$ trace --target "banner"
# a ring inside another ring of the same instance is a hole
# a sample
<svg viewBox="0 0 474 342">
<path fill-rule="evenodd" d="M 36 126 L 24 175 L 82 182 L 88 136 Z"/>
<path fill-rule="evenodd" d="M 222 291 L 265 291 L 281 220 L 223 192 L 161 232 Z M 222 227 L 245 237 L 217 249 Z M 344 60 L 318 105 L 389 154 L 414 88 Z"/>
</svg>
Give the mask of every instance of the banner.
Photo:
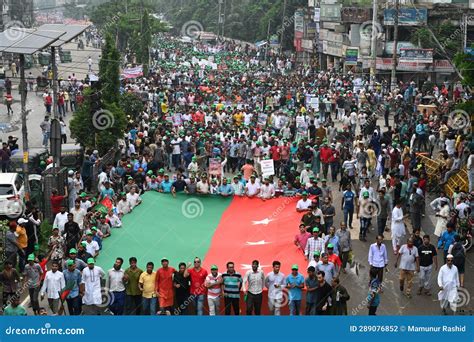
<svg viewBox="0 0 474 342">
<path fill-rule="evenodd" d="M 269 159 L 267 160 L 263 160 L 260 162 L 262 174 L 265 177 L 272 175 L 275 175 L 274 163 L 273 159 Z"/>
<path fill-rule="evenodd" d="M 132 68 L 124 69 L 122 73 L 122 77 L 126 79 L 133 78 L 142 77 L 143 75 L 143 66 L 142 65 Z"/>
<path fill-rule="evenodd" d="M 257 122 L 258 126 L 262 127 L 260 128 L 264 128 L 266 127 L 268 115 L 264 113 L 259 113 L 258 115 Z"/>
<path fill-rule="evenodd" d="M 419 26 L 427 23 L 428 13 L 428 9 L 418 8 L 400 8 L 398 14 L 398 24 L 401 26 Z M 394 25 L 396 12 L 395 9 L 384 9 L 384 25 Z"/>
<path fill-rule="evenodd" d="M 314 22 L 319 23 L 320 21 L 320 8 L 315 8 L 314 11 L 315 11 L 314 14 Z"/>
<path fill-rule="evenodd" d="M 304 32 L 304 14 L 303 10 L 299 9 L 295 11 L 294 16 L 294 31 L 297 32 Z"/>
<path fill-rule="evenodd" d="M 332 5 L 326 4 L 321 4 L 320 15 L 320 16 L 321 21 L 329 21 L 340 22 L 341 20 L 341 11 L 342 5 L 340 4 L 330 4 Z"/>
<path fill-rule="evenodd" d="M 371 14 L 371 10 L 370 8 L 348 7 L 344 7 L 342 11 L 341 18 L 343 22 L 356 23 L 364 23 L 368 21 L 371 21 L 372 17 Z"/>
<path fill-rule="evenodd" d="M 212 158 L 210 158 L 209 161 L 209 174 L 212 175 L 220 177 L 221 175 L 222 168 L 220 159 Z"/>
<path fill-rule="evenodd" d="M 406 48 L 402 48 L 401 50 L 400 48 L 400 56 L 399 61 L 402 62 L 411 62 L 426 63 L 430 64 L 433 63 L 433 49 Z"/>
</svg>

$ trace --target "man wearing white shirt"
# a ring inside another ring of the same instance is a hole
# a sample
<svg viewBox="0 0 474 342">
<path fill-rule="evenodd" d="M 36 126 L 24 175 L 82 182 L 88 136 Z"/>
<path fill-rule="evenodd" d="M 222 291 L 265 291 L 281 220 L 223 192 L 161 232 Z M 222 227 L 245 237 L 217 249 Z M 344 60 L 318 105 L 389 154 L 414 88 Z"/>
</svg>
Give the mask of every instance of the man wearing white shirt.
<svg viewBox="0 0 474 342">
<path fill-rule="evenodd" d="M 443 309 L 443 313 L 446 313 L 446 309 L 449 305 L 452 310 L 455 311 L 458 298 L 458 289 L 460 285 L 457 267 L 453 263 L 454 256 L 452 254 L 448 254 L 446 258 L 446 264 L 441 267 L 439 271 L 438 278 L 438 286 L 440 287 L 440 291 L 438 294 L 438 298 L 440 301 L 441 308 Z"/>
<path fill-rule="evenodd" d="M 375 269 L 377 272 L 377 278 L 381 284 L 383 280 L 383 270 L 387 267 L 388 263 L 388 257 L 386 247 L 383 243 L 383 236 L 378 235 L 376 239 L 376 243 L 371 244 L 369 249 L 368 260 L 371 269 Z"/>
<path fill-rule="evenodd" d="M 59 213 L 56 214 L 53 224 L 53 228 L 58 228 L 59 230 L 60 235 L 62 235 L 64 231 L 64 226 L 67 221 L 68 223 L 67 215 L 68 217 L 68 213 L 66 212 L 66 208 L 63 206 L 62 206 Z"/>
<path fill-rule="evenodd" d="M 87 261 L 88 267 L 83 270 L 82 275 L 82 281 L 80 285 L 80 293 L 82 297 L 83 307 L 83 315 L 99 315 L 103 313 L 103 309 L 99 306 L 102 305 L 101 280 L 105 274 L 102 268 L 98 266 L 95 266 L 95 262 L 93 258 L 89 258 Z"/>
<path fill-rule="evenodd" d="M 297 203 L 296 208 L 297 212 L 300 212 L 311 211 L 311 209 L 312 201 L 308 199 L 308 195 L 307 192 L 303 192 L 302 195 L 302 199 L 300 199 Z"/>
<path fill-rule="evenodd" d="M 79 226 L 81 230 L 83 229 L 84 217 L 86 216 L 87 212 L 85 209 L 81 208 L 81 202 L 78 198 L 75 202 L 75 204 L 74 208 L 71 209 L 70 212 L 73 216 L 73 221 L 78 223 Z"/>
<path fill-rule="evenodd" d="M 284 274 L 280 272 L 281 263 L 278 261 L 274 261 L 272 265 L 274 270 L 266 275 L 265 281 L 265 285 L 268 290 L 268 305 L 270 313 L 276 316 L 279 316 L 283 298 L 283 289 L 285 286 L 285 278 Z"/>
<path fill-rule="evenodd" d="M 51 270 L 47 272 L 40 292 L 41 302 L 44 298 L 46 292 L 47 295 L 48 303 L 51 310 L 53 314 L 57 314 L 58 310 L 60 293 L 65 286 L 65 282 L 64 278 L 63 273 L 59 271 L 59 263 L 55 261 L 52 262 Z"/>
<path fill-rule="evenodd" d="M 116 315 L 123 315 L 124 308 L 125 302 L 125 286 L 123 282 L 123 278 L 125 274 L 124 270 L 121 268 L 123 264 L 123 259 L 119 257 L 115 262 L 113 268 L 108 271 L 108 277 L 107 281 L 106 286 L 113 295 L 113 300 L 110 304 L 110 310 Z"/>
<path fill-rule="evenodd" d="M 96 257 L 98 256 L 100 249 L 100 247 L 97 241 L 93 240 L 93 233 L 90 231 L 87 232 L 86 245 L 85 247 L 87 252 L 88 253 L 95 258 Z"/>
<path fill-rule="evenodd" d="M 265 178 L 264 183 L 261 187 L 259 196 L 264 200 L 270 199 L 274 197 L 275 195 L 275 189 L 272 183 L 271 185 L 268 178 Z"/>
<path fill-rule="evenodd" d="M 139 195 L 135 192 L 135 188 L 133 186 L 128 194 L 127 192 L 126 199 L 127 201 L 130 205 L 131 209 L 134 209 L 137 205 L 141 204 L 141 199 Z"/>
<path fill-rule="evenodd" d="M 256 177 L 253 175 L 251 175 L 250 180 L 251 181 L 247 183 L 245 187 L 245 194 L 249 197 L 251 198 L 259 195 L 261 187 L 260 186 L 256 181 Z"/>
</svg>

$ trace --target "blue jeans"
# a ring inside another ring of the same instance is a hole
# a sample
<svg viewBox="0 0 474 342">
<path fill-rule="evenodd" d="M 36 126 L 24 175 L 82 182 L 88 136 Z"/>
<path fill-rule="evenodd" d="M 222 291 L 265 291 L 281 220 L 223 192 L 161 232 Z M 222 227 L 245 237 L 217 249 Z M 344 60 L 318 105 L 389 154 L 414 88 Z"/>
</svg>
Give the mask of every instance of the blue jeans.
<svg viewBox="0 0 474 342">
<path fill-rule="evenodd" d="M 345 206 L 343 211 L 344 213 L 344 221 L 347 227 L 352 227 L 353 216 L 354 210 L 353 208 L 347 208 Z"/>
<path fill-rule="evenodd" d="M 142 306 L 143 314 L 146 315 L 156 315 L 157 312 L 156 308 L 157 304 L 157 298 L 144 298 L 143 296 L 142 301 Z"/>
<path fill-rule="evenodd" d="M 290 300 L 289 304 L 290 314 L 291 315 L 300 315 L 301 307 L 301 300 Z"/>
<path fill-rule="evenodd" d="M 49 132 L 43 132 L 43 140 L 42 145 L 46 147 L 48 146 L 48 145 L 50 134 Z"/>
<path fill-rule="evenodd" d="M 202 316 L 203 314 L 204 303 L 205 295 L 201 294 L 203 295 L 193 295 L 194 297 L 194 304 L 196 309 L 196 313 L 198 316 Z"/>
<path fill-rule="evenodd" d="M 365 218 L 361 217 L 360 220 L 360 235 L 365 238 L 367 233 L 368 227 L 370 222 L 370 218 Z"/>
</svg>

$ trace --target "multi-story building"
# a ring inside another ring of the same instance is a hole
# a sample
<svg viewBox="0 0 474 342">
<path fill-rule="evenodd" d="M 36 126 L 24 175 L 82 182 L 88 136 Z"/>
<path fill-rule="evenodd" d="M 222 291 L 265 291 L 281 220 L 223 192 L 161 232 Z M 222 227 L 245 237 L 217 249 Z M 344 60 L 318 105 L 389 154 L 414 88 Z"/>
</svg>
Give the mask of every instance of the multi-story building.
<svg viewBox="0 0 474 342">
<path fill-rule="evenodd" d="M 0 26 L 0 30 L 4 30 L 4 29 L 8 23 L 14 21 L 16 26 L 31 27 L 33 26 L 33 0 L 0 0 L 1 8 Z"/>
<path fill-rule="evenodd" d="M 322 68 L 335 68 L 346 72 L 351 71 L 369 76 L 370 69 L 376 73 L 378 79 L 384 78 L 389 82 L 392 65 L 392 59 L 394 47 L 394 24 L 395 0 L 308 0 L 308 7 L 306 11 L 314 15 L 304 15 L 304 30 L 300 33 L 295 32 L 295 47 L 302 52 L 313 54 L 318 59 Z M 459 51 L 474 40 L 474 31 L 470 25 L 474 25 L 474 0 L 419 0 L 414 2 L 410 0 L 399 0 L 397 58 L 397 79 L 402 80 L 412 80 L 416 81 L 427 80 L 442 82 L 452 77 L 455 71 L 451 62 L 454 52 L 444 49 L 451 42 L 459 42 Z M 434 33 L 441 24 L 448 24 L 454 28 L 453 36 L 439 41 Z M 431 49 L 422 48 L 424 44 L 412 38 L 421 31 L 432 36 L 431 40 L 435 42 Z M 371 39 L 375 36 L 375 42 Z M 301 42 L 296 41 L 300 38 Z"/>
</svg>

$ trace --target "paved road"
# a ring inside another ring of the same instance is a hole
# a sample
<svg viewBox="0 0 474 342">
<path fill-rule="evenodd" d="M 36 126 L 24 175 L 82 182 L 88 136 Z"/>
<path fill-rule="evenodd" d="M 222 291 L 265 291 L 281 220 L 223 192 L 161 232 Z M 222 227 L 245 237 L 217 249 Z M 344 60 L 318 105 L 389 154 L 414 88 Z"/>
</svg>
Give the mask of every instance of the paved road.
<svg viewBox="0 0 474 342">
<path fill-rule="evenodd" d="M 74 72 L 78 79 L 83 79 L 86 75 L 88 68 L 87 58 L 91 56 L 93 63 L 93 71 L 98 71 L 98 63 L 100 50 L 89 48 L 82 50 L 77 50 L 77 44 L 69 43 L 64 46 L 65 50 L 71 49 L 72 59 L 72 63 L 60 63 L 58 66 L 58 77 L 65 79 Z M 42 141 L 42 135 L 39 126 L 43 120 L 46 113 L 45 108 L 43 104 L 42 93 L 35 94 L 34 92 L 28 92 L 27 99 L 27 110 L 31 110 L 27 118 L 28 137 L 29 147 L 41 147 Z M 12 79 L 13 87 L 12 94 L 14 98 L 13 111 L 12 117 L 7 115 L 6 107 L 1 100 L 0 109 L 0 123 L 9 122 L 16 122 L 18 127 L 17 131 L 6 133 L 0 132 L 0 137 L 1 141 L 6 141 L 10 135 L 18 137 L 19 141 L 20 149 L 22 149 L 21 116 L 20 97 L 18 90 L 19 79 Z M 26 70 L 26 76 L 31 71 L 35 77 L 41 74 L 42 68 L 35 67 L 31 69 Z M 71 111 L 66 116 L 65 121 L 67 125 L 71 117 Z M 70 134 L 69 129 L 67 129 L 68 141 Z M 11 76 L 11 72 L 7 71 L 7 76 Z"/>
<path fill-rule="evenodd" d="M 389 271 L 385 276 L 386 289 L 382 296 L 381 304 L 378 313 L 382 315 L 435 315 L 440 313 L 439 303 L 435 294 L 430 297 L 414 295 L 412 299 L 408 299 L 398 290 L 398 271 L 393 267 L 395 260 L 393 253 L 389 252 Z M 350 294 L 349 309 L 350 314 L 359 315 L 366 315 L 367 313 L 364 303 L 367 292 L 368 276 L 367 257 L 368 245 L 375 240 L 376 231 L 369 231 L 368 242 L 358 242 L 358 220 L 354 220 L 354 228 L 351 232 L 354 240 L 353 245 L 355 258 L 359 265 L 357 275 L 354 267 L 346 275 L 342 275 L 341 282 L 347 287 Z M 93 70 L 98 70 L 97 62 L 101 51 L 89 48 L 83 51 L 76 51 L 76 44 L 66 44 L 65 49 L 72 49 L 73 63 L 59 64 L 59 75 L 66 79 L 73 71 L 79 79 L 83 78 L 87 71 L 87 60 L 90 55 L 94 62 Z M 30 147 L 40 147 L 42 138 L 39 126 L 44 117 L 45 112 L 41 96 L 29 92 L 27 102 L 27 108 L 31 110 L 28 119 L 28 137 Z M 472 253 L 470 253 L 466 265 L 466 276 L 465 283 L 467 292 L 474 296 L 474 265 L 472 261 Z M 14 114 L 12 118 L 6 115 L 6 107 L 0 103 L 0 122 L 7 122 L 19 120 L 20 104 L 16 101 L 13 106 Z M 425 233 L 432 234 L 434 230 L 434 216 L 431 208 L 427 207 L 426 215 L 423 219 L 422 226 Z M 335 200 L 336 208 L 338 208 L 341 201 L 341 193 L 337 191 L 339 184 L 328 183 L 332 187 Z M 0 139 L 6 142 L 8 135 L 14 135 L 20 138 L 20 149 L 21 147 L 21 130 L 10 133 L 0 133 Z M 338 210 L 334 221 L 337 226 L 343 219 L 342 212 Z M 389 232 L 385 241 L 388 251 L 392 251 Z M 18 101 L 17 82 L 15 79 L 13 93 L 14 97 Z M 35 76 L 41 73 L 40 69 L 35 68 L 31 70 Z M 466 307 L 472 311 L 474 299 Z M 71 112 L 66 115 L 66 124 L 71 117 Z M 436 290 L 436 279 L 433 278 L 434 290 Z M 414 289 L 418 287 L 416 277 L 415 280 Z M 47 308 L 47 302 L 45 301 L 41 305 Z M 439 258 L 439 264 L 442 265 L 442 258 Z"/>
</svg>

